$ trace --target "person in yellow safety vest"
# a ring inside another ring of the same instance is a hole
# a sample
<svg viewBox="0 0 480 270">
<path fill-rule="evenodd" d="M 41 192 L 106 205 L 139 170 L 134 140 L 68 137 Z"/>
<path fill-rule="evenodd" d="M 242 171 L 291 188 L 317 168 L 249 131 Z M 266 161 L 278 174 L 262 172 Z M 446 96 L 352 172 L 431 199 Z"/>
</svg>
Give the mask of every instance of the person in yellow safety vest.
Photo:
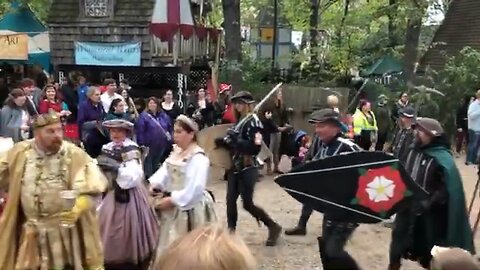
<svg viewBox="0 0 480 270">
<path fill-rule="evenodd" d="M 377 131 L 378 129 L 374 113 L 371 109 L 371 104 L 366 100 L 361 100 L 357 109 L 353 117 L 353 122 L 354 138 L 356 143 L 365 150 L 369 151 L 372 144 L 375 144 L 376 140 Z"/>
</svg>

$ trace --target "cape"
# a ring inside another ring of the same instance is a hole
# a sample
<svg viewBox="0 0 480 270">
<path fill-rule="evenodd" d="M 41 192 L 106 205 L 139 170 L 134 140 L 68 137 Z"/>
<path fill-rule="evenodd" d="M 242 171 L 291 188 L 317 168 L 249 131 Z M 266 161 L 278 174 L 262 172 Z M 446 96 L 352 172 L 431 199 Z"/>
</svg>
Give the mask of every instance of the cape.
<svg viewBox="0 0 480 270">
<path fill-rule="evenodd" d="M 0 246 L 6 248 L 0 248 L 0 264 L 2 269 L 15 269 L 16 261 L 18 257 L 28 256 L 26 247 L 20 246 L 21 238 L 20 233 L 25 218 L 21 210 L 20 199 L 23 175 L 26 159 L 26 153 L 32 146 L 32 139 L 18 143 L 11 149 L 7 153 L 0 156 L 0 188 L 7 188 L 8 192 L 9 200 L 0 219 Z M 69 183 L 81 183 L 80 193 L 90 194 L 103 192 L 107 186 L 107 182 L 103 175 L 93 161 L 83 150 L 72 144 L 67 142 L 63 142 L 68 151 L 67 156 L 67 162 L 69 170 Z M 84 248 L 83 252 L 84 256 L 83 264 L 86 269 L 102 269 L 104 261 L 99 228 L 95 212 L 95 207 L 91 211 L 87 211 L 79 218 L 77 225 L 82 233 L 81 238 Z"/>
<path fill-rule="evenodd" d="M 446 244 L 450 247 L 459 247 L 475 254 L 475 250 L 473 240 L 473 236 L 466 208 L 464 192 L 463 186 L 460 174 L 455 164 L 451 154 L 445 147 L 438 146 L 425 149 L 424 153 L 433 158 L 442 169 L 446 186 L 448 193 L 448 218 Z"/>
</svg>

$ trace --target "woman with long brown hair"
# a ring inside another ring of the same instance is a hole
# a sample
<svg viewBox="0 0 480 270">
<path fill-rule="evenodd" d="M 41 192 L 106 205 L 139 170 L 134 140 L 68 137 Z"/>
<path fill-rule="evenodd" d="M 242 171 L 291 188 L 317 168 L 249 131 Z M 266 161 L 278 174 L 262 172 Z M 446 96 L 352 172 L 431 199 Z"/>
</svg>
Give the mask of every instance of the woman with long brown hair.
<svg viewBox="0 0 480 270">
<path fill-rule="evenodd" d="M 272 168 L 271 166 L 273 162 L 273 172 L 280 173 L 278 166 L 280 162 L 281 156 L 281 149 L 282 133 L 288 130 L 288 117 L 287 110 L 284 103 L 282 89 L 278 90 L 278 91 L 274 101 L 269 111 L 271 114 L 271 119 L 276 128 L 270 135 L 270 142 L 269 147 L 272 152 L 273 156 L 272 160 L 267 160 L 267 174 L 272 174 Z"/>
<path fill-rule="evenodd" d="M 61 116 L 66 117 L 70 115 L 71 113 L 69 110 L 67 105 L 62 100 L 61 94 L 56 89 L 53 84 L 48 84 L 44 87 L 39 107 L 39 113 L 42 114 L 54 112 L 59 113 Z"/>
<path fill-rule="evenodd" d="M 12 138 L 15 143 L 24 140 L 28 139 L 30 136 L 30 120 L 31 120 L 26 107 L 26 102 L 27 98 L 25 92 L 21 89 L 17 88 L 12 90 L 9 94 L 7 99 L 4 105 L 1 110 L 0 133 L 2 137 L 7 137 Z"/>
</svg>

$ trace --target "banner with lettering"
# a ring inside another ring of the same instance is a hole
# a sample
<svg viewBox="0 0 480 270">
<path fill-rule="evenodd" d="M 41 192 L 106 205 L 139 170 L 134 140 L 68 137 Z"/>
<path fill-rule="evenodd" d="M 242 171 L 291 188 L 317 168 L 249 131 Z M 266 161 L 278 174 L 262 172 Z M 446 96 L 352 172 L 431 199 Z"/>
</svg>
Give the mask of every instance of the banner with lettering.
<svg viewBox="0 0 480 270">
<path fill-rule="evenodd" d="M 110 66 L 141 66 L 141 42 L 117 43 L 105 43 L 83 42 L 75 42 L 75 64 L 80 65 Z"/>
<path fill-rule="evenodd" d="M 29 39 L 27 34 L 0 34 L 0 60 L 28 60 L 28 47 Z"/>
</svg>

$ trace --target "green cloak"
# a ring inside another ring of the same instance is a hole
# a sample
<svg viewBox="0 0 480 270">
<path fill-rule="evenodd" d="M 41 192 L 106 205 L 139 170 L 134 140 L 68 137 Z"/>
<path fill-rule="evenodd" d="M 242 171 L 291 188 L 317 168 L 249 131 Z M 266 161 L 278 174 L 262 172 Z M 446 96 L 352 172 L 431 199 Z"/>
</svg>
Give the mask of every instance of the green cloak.
<svg viewBox="0 0 480 270">
<path fill-rule="evenodd" d="M 448 193 L 448 218 L 446 244 L 450 247 L 458 247 L 466 250 L 474 254 L 475 250 L 473 240 L 473 236 L 469 220 L 466 209 L 464 191 L 460 174 L 450 152 L 444 147 L 436 146 L 424 150 L 424 153 L 429 156 L 434 158 L 438 165 L 442 168 L 445 182 Z"/>
<path fill-rule="evenodd" d="M 392 239 L 390 247 L 390 263 L 400 263 L 401 257 L 407 256 L 408 259 L 417 260 L 428 259 L 431 248 L 435 245 L 440 245 L 450 247 L 458 247 L 466 250 L 474 254 L 475 252 L 472 232 L 466 210 L 463 186 L 459 172 L 448 149 L 442 146 L 435 146 L 422 150 L 423 153 L 435 159 L 442 173 L 448 194 L 447 224 L 443 225 L 438 224 L 439 221 L 428 211 L 418 217 L 412 208 L 405 209 L 397 213 L 394 227 L 392 233 Z M 446 226 L 446 235 L 441 235 L 441 239 L 439 239 L 439 230 L 439 226 Z"/>
</svg>

